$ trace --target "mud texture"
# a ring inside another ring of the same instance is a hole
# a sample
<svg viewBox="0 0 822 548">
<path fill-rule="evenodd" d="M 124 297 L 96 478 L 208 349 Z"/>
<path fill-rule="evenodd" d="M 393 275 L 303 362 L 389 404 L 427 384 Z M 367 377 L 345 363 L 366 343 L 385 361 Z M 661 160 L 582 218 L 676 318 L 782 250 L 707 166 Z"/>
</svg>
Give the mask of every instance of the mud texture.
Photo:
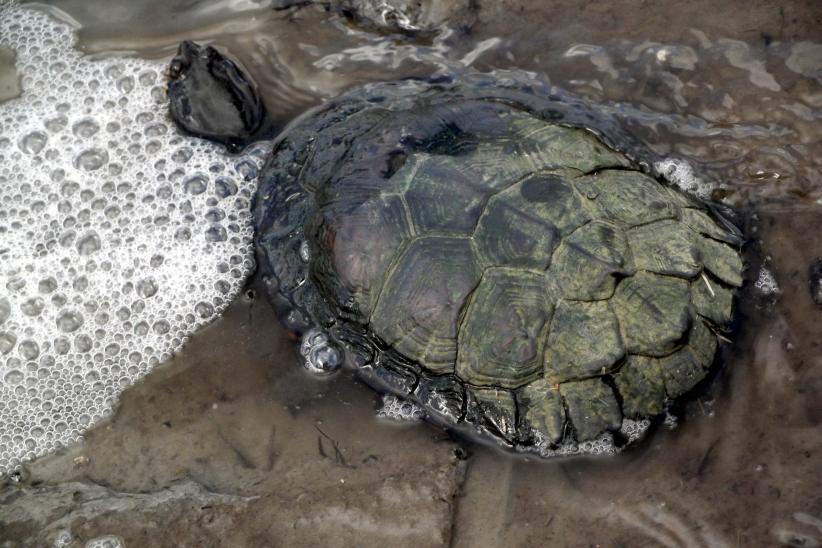
<svg viewBox="0 0 822 548">
<path fill-rule="evenodd" d="M 89 433 L 83 445 L 70 448 L 65 453 L 37 461 L 23 473 L 23 481 L 0 489 L 0 542 L 0 546 L 51 546 L 60 531 L 70 530 L 77 545 L 106 534 L 120 535 L 127 546 L 208 546 L 299 545 L 350 546 L 365 543 L 398 546 L 441 546 L 451 535 L 454 498 L 464 470 L 463 451 L 434 428 L 381 422 L 374 419 L 378 396 L 346 376 L 316 380 L 297 365 L 293 345 L 278 324 L 267 302 L 245 298 L 231 307 L 225 317 L 195 336 L 190 352 L 175 359 L 127 392 L 114 419 Z"/>
</svg>

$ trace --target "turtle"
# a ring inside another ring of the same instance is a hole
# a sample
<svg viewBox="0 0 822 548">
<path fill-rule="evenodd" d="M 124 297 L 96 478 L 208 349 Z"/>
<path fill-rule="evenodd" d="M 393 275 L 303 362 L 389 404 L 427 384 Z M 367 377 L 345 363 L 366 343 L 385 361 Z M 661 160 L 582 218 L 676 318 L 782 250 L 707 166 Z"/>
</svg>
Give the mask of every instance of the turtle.
<svg viewBox="0 0 822 548">
<path fill-rule="evenodd" d="M 350 91 L 302 115 L 277 137 L 260 174 L 252 211 L 259 280 L 286 328 L 300 336 L 307 367 L 319 372 L 348 368 L 373 388 L 417 405 L 429 421 L 511 450 L 547 456 L 616 450 L 640 438 L 652 420 L 698 388 L 713 368 L 721 335 L 733 325 L 736 292 L 743 285 L 742 235 L 720 206 L 688 194 L 651 171 L 651 154 L 603 108 L 544 84 L 528 72 L 502 70 L 370 84 Z"/>
<path fill-rule="evenodd" d="M 168 68 L 169 82 L 167 92 L 171 117 L 184 132 L 223 144 L 229 151 L 238 152 L 250 143 L 270 136 L 273 128 L 265 106 L 258 93 L 256 86 L 243 68 L 233 59 L 209 45 L 203 45 L 187 40 L 180 43 L 177 54 L 171 61 Z"/>
</svg>

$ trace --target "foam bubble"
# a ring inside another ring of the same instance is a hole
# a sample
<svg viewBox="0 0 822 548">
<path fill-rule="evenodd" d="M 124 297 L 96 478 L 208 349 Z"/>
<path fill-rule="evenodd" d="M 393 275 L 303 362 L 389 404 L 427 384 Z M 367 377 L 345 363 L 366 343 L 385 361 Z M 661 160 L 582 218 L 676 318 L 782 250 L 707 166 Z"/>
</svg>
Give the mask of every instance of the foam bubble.
<svg viewBox="0 0 822 548">
<path fill-rule="evenodd" d="M 414 422 L 422 420 L 425 416 L 425 412 L 423 408 L 409 401 L 392 394 L 383 394 L 382 399 L 382 407 L 377 413 L 378 417 L 396 421 L 410 422 Z"/>
<path fill-rule="evenodd" d="M 771 271 L 763 266 L 759 271 L 757 279 L 753 285 L 764 295 L 772 295 L 780 293 L 780 289 L 775 277 Z"/>
<path fill-rule="evenodd" d="M 74 542 L 75 538 L 71 531 L 67 529 L 62 529 L 57 531 L 54 538 L 53 547 L 56 548 L 65 548 L 70 546 Z"/>
<path fill-rule="evenodd" d="M 256 173 L 267 147 L 257 145 L 242 156 L 229 156 L 217 145 L 180 135 L 168 118 L 161 62 L 136 59 L 88 59 L 74 49 L 75 30 L 38 10 L 9 5 L 0 8 L 0 46 L 14 50 L 24 93 L 0 105 L 0 352 L 0 476 L 24 462 L 78 440 L 81 434 L 111 412 L 120 392 L 179 349 L 193 331 L 216 318 L 238 292 L 252 265 L 250 211 Z"/>
<path fill-rule="evenodd" d="M 708 199 L 713 189 L 713 186 L 699 177 L 695 172 L 692 165 L 684 159 L 672 158 L 668 158 L 654 164 L 654 169 L 657 175 L 663 177 L 667 180 L 676 185 L 683 191 L 704 199 Z"/>
<path fill-rule="evenodd" d="M 85 548 L 125 548 L 125 543 L 121 536 L 113 535 L 106 535 L 91 539 L 85 544 Z"/>
<path fill-rule="evenodd" d="M 637 420 L 623 418 L 619 433 L 625 443 L 620 446 L 616 444 L 612 433 L 606 432 L 594 439 L 579 443 L 572 440 L 565 441 L 557 447 L 552 447 L 547 440 L 536 440 L 534 449 L 528 451 L 538 453 L 542 458 L 587 455 L 595 456 L 616 454 L 620 452 L 622 447 L 632 444 L 643 438 L 650 427 L 651 421 L 647 419 Z"/>
<path fill-rule="evenodd" d="M 316 329 L 311 329 L 303 336 L 300 350 L 303 357 L 303 364 L 306 369 L 312 373 L 319 374 L 326 374 L 332 372 L 341 366 L 342 362 L 342 353 L 328 336 L 320 330 Z"/>
</svg>

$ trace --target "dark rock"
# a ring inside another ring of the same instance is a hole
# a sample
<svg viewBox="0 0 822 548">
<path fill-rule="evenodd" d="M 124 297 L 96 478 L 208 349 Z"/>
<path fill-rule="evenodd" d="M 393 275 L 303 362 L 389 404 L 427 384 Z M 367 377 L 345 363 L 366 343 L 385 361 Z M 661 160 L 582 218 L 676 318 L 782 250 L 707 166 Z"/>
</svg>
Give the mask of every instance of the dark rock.
<svg viewBox="0 0 822 548">
<path fill-rule="evenodd" d="M 822 306 L 822 257 L 818 257 L 810 266 L 809 271 L 809 282 L 811 297 L 817 306 Z"/>
</svg>

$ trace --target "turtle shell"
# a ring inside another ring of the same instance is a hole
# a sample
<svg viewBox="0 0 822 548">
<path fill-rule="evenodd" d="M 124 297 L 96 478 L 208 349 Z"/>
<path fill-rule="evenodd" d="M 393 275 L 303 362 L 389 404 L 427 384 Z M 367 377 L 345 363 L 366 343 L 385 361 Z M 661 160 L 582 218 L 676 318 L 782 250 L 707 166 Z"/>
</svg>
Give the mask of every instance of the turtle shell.
<svg viewBox="0 0 822 548">
<path fill-rule="evenodd" d="M 450 82 L 381 84 L 350 93 L 305 116 L 280 140 L 262 174 L 255 211 L 261 272 L 288 327 L 299 332 L 318 325 L 344 348 L 348 364 L 373 385 L 419 403 L 434 421 L 470 429 L 511 448 L 547 453 L 600 439 L 662 412 L 673 400 L 688 392 L 707 375 L 717 349 L 717 332 L 731 322 L 734 290 L 742 284 L 739 234 L 708 205 L 645 173 L 641 148 L 607 116 L 578 101 L 500 74 Z"/>
</svg>

